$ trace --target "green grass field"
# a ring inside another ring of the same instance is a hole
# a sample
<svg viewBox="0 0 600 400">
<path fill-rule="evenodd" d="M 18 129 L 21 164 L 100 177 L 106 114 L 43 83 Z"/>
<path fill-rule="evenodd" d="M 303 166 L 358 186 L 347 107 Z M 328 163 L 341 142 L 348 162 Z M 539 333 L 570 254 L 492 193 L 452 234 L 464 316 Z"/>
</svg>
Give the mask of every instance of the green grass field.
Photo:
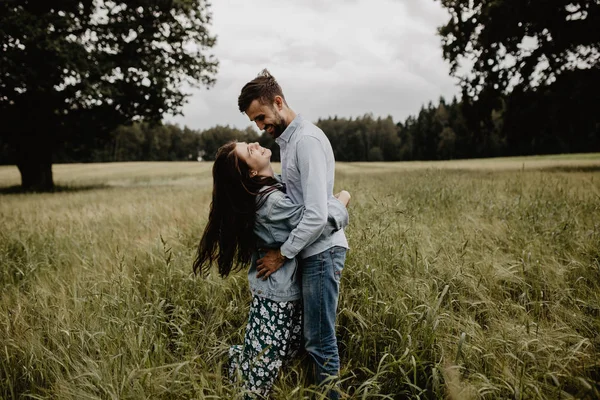
<svg viewBox="0 0 600 400">
<path fill-rule="evenodd" d="M 347 234 L 351 247 L 343 274 L 338 323 L 344 394 L 352 399 L 541 399 L 600 399 L 600 154 L 461 161 L 395 163 L 339 163 L 335 188 L 352 192 Z M 14 194 L 19 177 L 16 167 L 0 167 L 0 399 L 241 399 L 239 389 L 227 382 L 223 370 L 229 345 L 241 343 L 250 297 L 244 272 L 222 279 L 213 274 L 207 280 L 190 273 L 194 251 L 206 221 L 212 184 L 209 163 L 120 163 L 55 165 L 53 169 L 58 191 L 52 194 Z M 308 399 L 316 390 L 305 385 L 304 365 L 301 359 L 282 374 L 273 391 L 272 399 Z"/>
</svg>

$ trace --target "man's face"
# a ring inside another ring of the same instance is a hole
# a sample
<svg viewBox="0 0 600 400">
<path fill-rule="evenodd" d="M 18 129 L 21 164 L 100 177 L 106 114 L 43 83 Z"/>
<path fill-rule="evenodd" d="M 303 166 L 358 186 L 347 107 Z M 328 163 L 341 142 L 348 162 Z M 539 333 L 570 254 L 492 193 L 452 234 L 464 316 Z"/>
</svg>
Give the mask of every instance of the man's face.
<svg viewBox="0 0 600 400">
<path fill-rule="evenodd" d="M 277 101 L 271 105 L 267 104 L 263 104 L 256 98 L 250 105 L 246 111 L 247 115 L 251 121 L 255 122 L 258 128 L 266 132 L 274 138 L 279 137 L 285 130 L 287 126 L 278 109 L 278 105 Z"/>
</svg>

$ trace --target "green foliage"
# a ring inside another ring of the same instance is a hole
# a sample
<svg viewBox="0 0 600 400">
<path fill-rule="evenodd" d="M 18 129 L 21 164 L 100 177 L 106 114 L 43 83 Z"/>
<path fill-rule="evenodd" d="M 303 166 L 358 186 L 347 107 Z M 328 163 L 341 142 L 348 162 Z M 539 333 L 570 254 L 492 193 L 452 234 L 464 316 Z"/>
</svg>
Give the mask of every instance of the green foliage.
<svg viewBox="0 0 600 400">
<path fill-rule="evenodd" d="M 234 140 L 246 142 L 250 143 L 258 141 L 259 136 L 257 132 L 250 127 L 247 128 L 243 131 L 227 126 L 218 126 L 203 131 L 200 140 L 200 146 L 202 149 L 202 155 L 207 160 L 214 160 L 217 151 L 219 147 L 228 142 Z"/>
<path fill-rule="evenodd" d="M 600 25 L 600 3 L 596 0 L 560 0 L 536 2 L 517 0 L 440 0 L 441 4 L 450 12 L 450 21 L 438 30 L 442 38 L 444 58 L 450 61 L 452 74 L 461 74 L 463 87 L 468 97 L 476 97 L 486 86 L 507 94 L 516 81 L 525 88 L 533 87 L 540 83 L 544 85 L 556 80 L 562 73 L 579 69 L 597 68 L 600 62 L 600 32 L 596 27 Z M 459 71 L 463 61 L 473 61 L 473 70 Z"/>
<path fill-rule="evenodd" d="M 379 161 L 383 161 L 384 159 L 382 149 L 376 146 L 369 149 L 368 160 L 371 161 L 377 162 Z"/>
<path fill-rule="evenodd" d="M 193 85 L 213 85 L 218 62 L 206 52 L 216 44 L 207 28 L 212 19 L 205 0 L 164 1 L 160 0 L 129 0 L 113 1 L 67 0 L 56 2 L 21 0 L 0 2 L 0 117 L 3 121 L 2 137 L 16 150 L 16 158 L 26 187 L 47 189 L 52 187 L 51 165 L 53 153 L 63 141 L 91 143 L 107 134 L 118 126 L 140 118 L 158 122 L 164 113 L 178 113 L 187 97 L 182 91 L 183 82 Z"/>
<path fill-rule="evenodd" d="M 400 159 L 398 153 L 400 141 L 396 127 L 391 116 L 375 119 L 370 113 L 355 119 L 338 118 L 320 119 L 315 123 L 328 137 L 332 145 L 336 159 L 340 161 L 394 161 Z M 377 159 L 372 160 L 370 157 L 372 149 L 376 147 L 380 149 L 373 154 Z"/>
<path fill-rule="evenodd" d="M 61 152 L 56 155 L 56 160 L 63 162 L 102 162 L 135 161 L 180 161 L 213 160 L 218 148 L 227 142 L 233 140 L 251 142 L 265 140 L 251 127 L 241 130 L 227 126 L 218 126 L 202 131 L 191 130 L 187 127 L 181 128 L 177 125 L 169 124 L 153 124 L 146 122 L 136 122 L 130 125 L 124 125 L 119 127 L 111 133 L 109 139 L 99 148 L 76 147 L 71 143 L 67 143 Z M 276 145 L 272 139 L 270 145 Z"/>
<path fill-rule="evenodd" d="M 593 0 L 524 1 L 520 0 L 439 0 L 451 15 L 447 24 L 439 28 L 444 58 L 450 62 L 452 75 L 460 79 L 464 117 L 478 152 L 487 155 L 516 155 L 595 151 L 600 150 L 600 116 L 595 110 L 600 109 L 600 31 L 596 27 L 600 25 L 600 2 Z"/>
</svg>

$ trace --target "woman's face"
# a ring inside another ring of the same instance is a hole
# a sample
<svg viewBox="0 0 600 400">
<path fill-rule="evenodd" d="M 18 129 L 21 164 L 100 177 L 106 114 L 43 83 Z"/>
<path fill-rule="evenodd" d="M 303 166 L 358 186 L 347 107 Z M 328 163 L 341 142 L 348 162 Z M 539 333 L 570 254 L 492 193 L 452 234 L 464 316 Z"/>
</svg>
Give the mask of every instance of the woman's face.
<svg viewBox="0 0 600 400">
<path fill-rule="evenodd" d="M 238 142 L 235 149 L 237 156 L 247 164 L 251 171 L 251 176 L 258 175 L 263 175 L 268 176 L 271 169 L 270 163 L 271 151 L 270 149 L 262 147 L 256 142 L 252 143 Z"/>
</svg>

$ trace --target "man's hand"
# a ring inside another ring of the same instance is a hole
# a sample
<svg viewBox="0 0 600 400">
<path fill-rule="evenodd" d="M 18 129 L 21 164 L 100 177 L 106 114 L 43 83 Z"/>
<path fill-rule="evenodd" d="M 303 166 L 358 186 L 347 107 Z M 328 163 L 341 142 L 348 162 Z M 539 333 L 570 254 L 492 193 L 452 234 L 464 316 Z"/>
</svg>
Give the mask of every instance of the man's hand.
<svg viewBox="0 0 600 400">
<path fill-rule="evenodd" d="M 257 260 L 257 277 L 266 280 L 271 274 L 275 272 L 282 267 L 286 259 L 281 253 L 280 249 L 269 249 L 265 255 L 261 259 Z"/>
</svg>

